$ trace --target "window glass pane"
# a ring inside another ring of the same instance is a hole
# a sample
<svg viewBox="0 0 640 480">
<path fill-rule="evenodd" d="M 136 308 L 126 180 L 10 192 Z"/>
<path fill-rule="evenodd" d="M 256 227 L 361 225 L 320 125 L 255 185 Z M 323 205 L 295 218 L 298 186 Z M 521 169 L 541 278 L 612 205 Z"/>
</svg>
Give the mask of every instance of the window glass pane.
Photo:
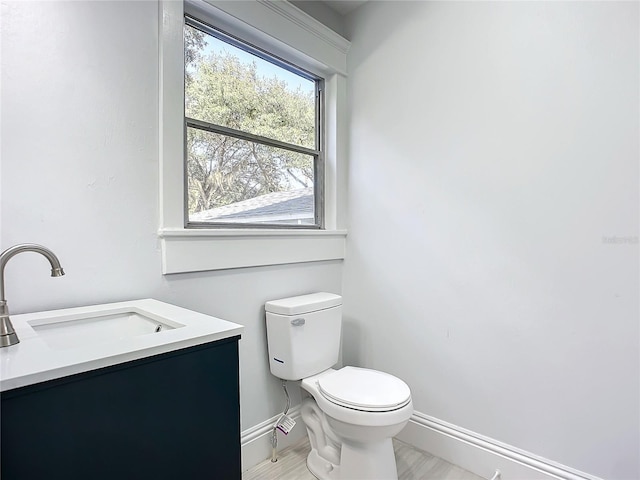
<svg viewBox="0 0 640 480">
<path fill-rule="evenodd" d="M 315 82 L 255 56 L 190 26 L 185 25 L 185 113 L 188 117 L 316 150 L 316 119 Z"/>
<path fill-rule="evenodd" d="M 194 128 L 187 128 L 187 161 L 189 216 L 189 222 L 271 223 L 280 224 L 314 224 L 314 156 L 289 151 Z"/>
</svg>

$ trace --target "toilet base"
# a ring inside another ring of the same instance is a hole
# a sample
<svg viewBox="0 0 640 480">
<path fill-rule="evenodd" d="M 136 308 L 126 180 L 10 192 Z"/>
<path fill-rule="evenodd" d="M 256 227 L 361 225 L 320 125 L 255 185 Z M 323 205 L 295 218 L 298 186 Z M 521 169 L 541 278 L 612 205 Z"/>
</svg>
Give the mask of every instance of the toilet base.
<svg viewBox="0 0 640 480">
<path fill-rule="evenodd" d="M 391 438 L 373 445 L 369 444 L 365 447 L 361 445 L 345 443 L 342 444 L 340 465 L 335 465 L 321 457 L 313 448 L 307 457 L 307 468 L 318 480 L 339 480 L 343 479 L 354 480 L 398 480 L 397 469 Z"/>
<path fill-rule="evenodd" d="M 378 480 L 398 480 L 396 462 L 391 437 L 374 444 L 369 443 L 365 445 L 352 443 L 347 441 L 343 442 L 341 451 L 340 476 L 337 478 L 347 479 Z"/>
<path fill-rule="evenodd" d="M 301 415 L 306 425 L 312 450 L 307 457 L 307 467 L 312 474 L 320 480 L 397 480 L 397 469 L 391 436 L 382 438 L 377 441 L 367 442 L 358 441 L 359 437 L 350 436 L 354 427 L 358 431 L 358 427 L 348 425 L 327 417 L 312 398 L 307 398 L 302 402 Z M 346 435 L 341 438 L 336 437 L 333 429 L 328 423 L 333 423 Z M 390 434 L 397 433 L 403 424 L 393 429 Z"/>
<path fill-rule="evenodd" d="M 306 463 L 309 471 L 319 480 L 339 480 L 338 473 L 339 467 L 327 461 L 321 457 L 315 449 L 312 449 L 310 453 L 308 454 Z"/>
</svg>

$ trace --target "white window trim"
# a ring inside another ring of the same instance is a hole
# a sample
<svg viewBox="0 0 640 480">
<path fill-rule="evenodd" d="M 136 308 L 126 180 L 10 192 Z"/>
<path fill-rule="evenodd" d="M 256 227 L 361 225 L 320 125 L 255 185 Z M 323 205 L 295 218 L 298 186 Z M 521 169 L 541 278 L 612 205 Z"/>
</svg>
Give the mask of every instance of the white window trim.
<svg viewBox="0 0 640 480">
<path fill-rule="evenodd" d="M 188 0 L 184 5 L 182 1 L 161 0 L 159 34 L 160 97 L 159 101 L 160 163 L 160 224 L 158 233 L 161 241 L 163 274 L 344 259 L 346 233 L 346 109 L 346 55 L 351 43 L 286 1 L 280 0 L 223 1 L 211 0 Z M 185 9 L 221 29 L 325 78 L 325 230 L 252 229 L 184 229 L 184 132 L 183 18 Z"/>
</svg>

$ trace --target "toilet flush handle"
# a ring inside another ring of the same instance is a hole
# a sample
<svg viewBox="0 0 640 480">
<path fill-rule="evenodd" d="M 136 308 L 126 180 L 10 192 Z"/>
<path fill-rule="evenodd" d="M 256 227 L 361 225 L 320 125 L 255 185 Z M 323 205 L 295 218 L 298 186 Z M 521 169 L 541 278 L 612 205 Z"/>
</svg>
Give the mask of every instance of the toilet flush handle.
<svg viewBox="0 0 640 480">
<path fill-rule="evenodd" d="M 304 318 L 296 318 L 298 319 L 291 320 L 291 325 L 294 326 L 301 326 L 305 325 L 306 322 Z"/>
</svg>

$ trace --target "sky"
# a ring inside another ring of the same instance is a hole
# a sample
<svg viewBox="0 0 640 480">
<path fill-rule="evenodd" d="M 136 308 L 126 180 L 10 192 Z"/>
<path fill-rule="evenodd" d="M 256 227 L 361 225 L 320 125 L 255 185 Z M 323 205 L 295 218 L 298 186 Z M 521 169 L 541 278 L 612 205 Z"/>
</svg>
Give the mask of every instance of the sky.
<svg viewBox="0 0 640 480">
<path fill-rule="evenodd" d="M 255 62 L 258 74 L 271 78 L 275 76 L 286 82 L 290 90 L 294 91 L 299 87 L 305 92 L 313 93 L 315 89 L 314 82 L 267 61 L 261 58 L 205 33 L 205 39 L 206 43 L 204 51 L 204 55 L 206 56 L 213 52 L 218 53 L 228 52 L 239 58 L 241 62 L 249 64 Z"/>
</svg>

